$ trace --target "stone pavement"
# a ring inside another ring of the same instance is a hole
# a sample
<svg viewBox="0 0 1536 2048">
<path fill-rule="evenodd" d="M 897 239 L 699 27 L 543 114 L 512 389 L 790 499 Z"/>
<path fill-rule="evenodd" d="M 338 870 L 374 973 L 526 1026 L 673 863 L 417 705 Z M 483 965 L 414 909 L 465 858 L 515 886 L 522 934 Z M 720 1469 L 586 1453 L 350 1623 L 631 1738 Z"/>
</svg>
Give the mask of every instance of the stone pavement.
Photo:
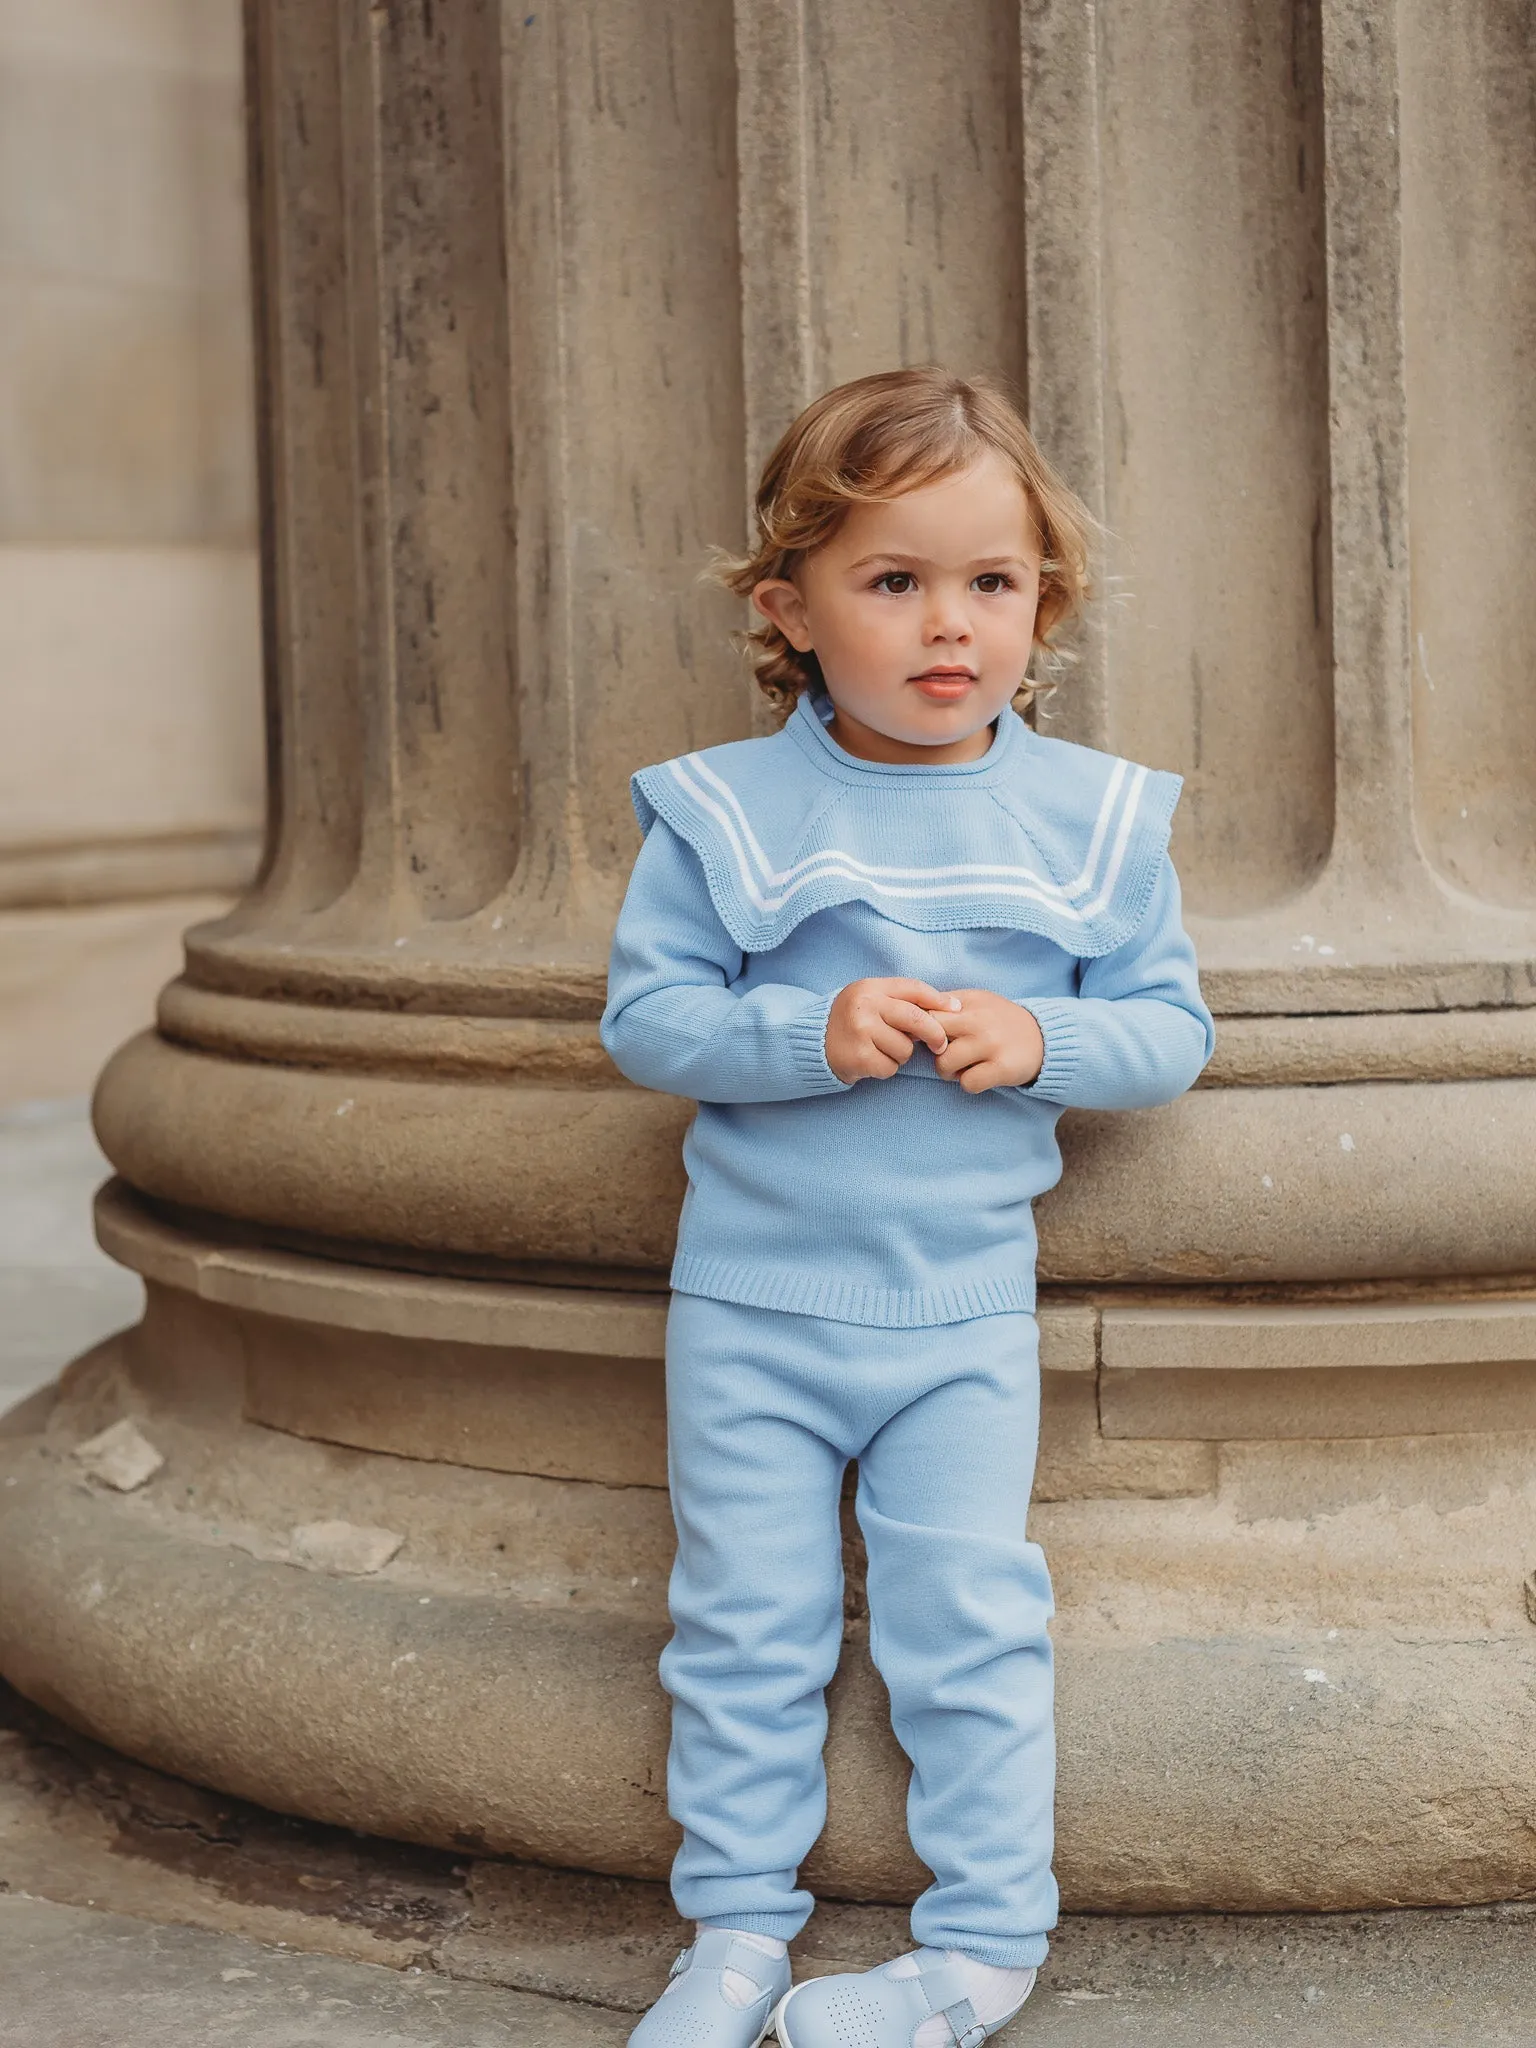
<svg viewBox="0 0 1536 2048">
<path fill-rule="evenodd" d="M 239 2048 L 453 2043 L 463 2048 L 612 2048 L 659 1989 L 680 1934 L 663 1886 L 443 1854 L 286 1819 L 134 1766 L 56 1723 L 0 1685 L 0 2044 L 31 2048 L 159 2048 L 166 2036 Z M 1300 1916 L 1071 1917 L 1062 1923 L 1042 1985 L 998 2048 L 1219 2048 L 1252 2041 L 1278 2048 L 1531 2048 L 1536 2042 L 1536 1904 L 1461 1911 Z M 896 1908 L 823 1904 L 796 1949 L 801 1974 L 868 1966 L 903 1945 L 905 1915 Z"/>
<path fill-rule="evenodd" d="M 523 1994 L 271 1948 L 233 1937 L 12 1897 L 0 1897 L 0 2043 L 17 2048 L 159 2048 L 168 2040 L 225 2048 L 423 2048 L 601 2048 L 624 2041 L 628 2017 Z"/>
<path fill-rule="evenodd" d="M 230 1935 L 173 1927 L 11 1895 L 0 1898 L 0 2042 L 14 2048 L 158 2048 L 170 2038 L 221 2048 L 519 2048 L 618 2048 L 633 2022 L 629 2012 L 266 1946 Z M 1364 1933 L 1356 1919 L 1341 1943 L 1327 1929 L 1265 1926 L 1257 1942 L 1217 1920 L 1208 1938 L 1189 1922 L 1168 1922 L 1165 1939 L 1137 1922 L 1127 1943 L 1110 1923 L 1090 1936 L 1100 1989 L 1053 1989 L 1048 1980 L 999 2040 L 999 2048 L 1228 2048 L 1241 2043 L 1349 2048 L 1527 2048 L 1536 2038 L 1536 1976 L 1530 1926 L 1484 1919 L 1448 1929 L 1445 1916 L 1425 1915 L 1417 1939 Z"/>
<path fill-rule="evenodd" d="M 662 1887 L 445 1855 L 283 1819 L 131 1765 L 62 1728 L 0 1685 L 0 2045 L 23 2048 L 159 2048 L 168 2037 L 218 2048 L 610 2048 L 658 1989 L 680 1934 Z M 1351 2048 L 1536 2048 L 1536 1905 L 1453 1913 L 1067 1920 L 1045 1978 L 999 2048 L 1226 2048 L 1243 2043 Z M 0 1412 L 97 1338 L 137 1316 L 139 1285 L 97 1253 L 89 1235 L 88 1195 L 105 1170 L 80 1103 L 28 1105 L 0 1114 Z M 904 1916 L 892 1908 L 824 1905 L 799 1946 L 802 1971 L 867 1966 L 900 1945 Z"/>
</svg>

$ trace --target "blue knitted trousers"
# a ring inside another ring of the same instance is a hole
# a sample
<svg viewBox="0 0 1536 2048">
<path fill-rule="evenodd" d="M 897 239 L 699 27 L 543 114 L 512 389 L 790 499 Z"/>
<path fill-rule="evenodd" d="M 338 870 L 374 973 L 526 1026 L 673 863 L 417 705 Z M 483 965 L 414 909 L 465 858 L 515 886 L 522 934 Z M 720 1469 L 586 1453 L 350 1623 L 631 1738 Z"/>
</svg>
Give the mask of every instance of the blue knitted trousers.
<svg viewBox="0 0 1536 2048">
<path fill-rule="evenodd" d="M 913 1765 L 906 1813 L 912 1845 L 935 1879 L 912 1910 L 914 1939 L 1008 1968 L 1041 1963 L 1058 1901 L 1051 1866 L 1054 1771 L 1050 1586 L 1043 1556 L 1024 1528 L 1039 1431 L 1038 1332 L 1032 1315 L 1014 1312 L 922 1329 L 878 1328 L 674 1294 L 667 1343 L 670 1481 L 679 1548 L 669 1591 L 674 1634 L 661 1658 L 661 1679 L 673 1702 L 668 1804 L 684 1835 L 673 1868 L 673 1897 L 684 1918 L 791 1939 L 814 1905 L 796 1873 L 825 1823 L 824 1690 L 837 1665 L 843 1626 L 839 1496 L 847 1461 L 859 1462 L 856 1510 L 867 1548 L 872 1655 L 889 1691 L 893 1729 Z"/>
</svg>

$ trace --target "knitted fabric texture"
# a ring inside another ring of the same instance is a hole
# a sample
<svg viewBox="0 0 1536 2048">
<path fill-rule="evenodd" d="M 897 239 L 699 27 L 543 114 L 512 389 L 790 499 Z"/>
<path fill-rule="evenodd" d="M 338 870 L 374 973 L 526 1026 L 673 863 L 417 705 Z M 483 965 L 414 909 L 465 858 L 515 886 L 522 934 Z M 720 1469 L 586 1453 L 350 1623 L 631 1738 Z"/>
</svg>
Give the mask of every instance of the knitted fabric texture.
<svg viewBox="0 0 1536 2048">
<path fill-rule="evenodd" d="M 1031 731 L 1010 707 L 1001 712 L 990 750 L 975 761 L 934 766 L 873 763 L 847 755 L 824 728 L 830 701 L 806 696 L 779 735 L 706 749 L 636 773 L 631 793 L 644 832 L 661 816 L 698 854 L 721 921 L 744 953 L 770 952 L 807 916 L 858 899 L 920 932 L 997 925 L 1040 934 L 1078 958 L 1100 957 L 1125 941 L 1145 915 L 1165 846 L 1181 779 Z"/>
<path fill-rule="evenodd" d="M 688 1180 L 672 1286 L 718 1299 L 886 1327 L 919 1327 L 1032 1308 L 1035 1299 L 1032 1201 L 1060 1177 L 1055 1127 L 1063 1107 L 1125 1109 L 1171 1101 L 1194 1081 L 1214 1043 L 1166 843 L 1179 780 L 1035 733 L 1005 709 L 988 752 L 973 762 L 908 766 L 864 762 L 843 752 L 806 698 L 780 735 L 713 748 L 637 774 L 634 801 L 646 834 L 615 933 L 602 1037 L 616 1064 L 632 1080 L 700 1104 L 684 1146 Z M 893 1079 L 840 1083 L 825 1058 L 831 1000 L 851 980 L 913 975 L 942 990 L 986 987 L 1029 1007 L 1045 1036 L 1045 1062 L 1034 1084 L 969 1095 L 920 1047 Z"/>
<path fill-rule="evenodd" d="M 870 1654 L 889 1692 L 891 1728 L 914 1765 L 905 1809 L 913 1849 L 934 1878 L 912 1907 L 913 1940 L 1008 1969 L 1042 1963 L 1059 1902 L 1052 1872 L 1054 1764 L 1050 1574 L 1027 1525 L 1039 1419 L 1038 1329 L 1030 1315 L 982 1317 L 934 1335 L 783 1314 L 677 1292 L 668 1307 L 666 1376 L 670 1481 L 679 1544 L 668 1593 L 674 1632 L 660 1659 L 660 1678 L 673 1703 L 667 1810 L 683 1829 L 672 1872 L 673 1898 L 682 1917 L 793 1939 L 814 1906 L 799 1871 L 826 1823 L 825 1697 L 844 1639 L 844 1571 L 838 1508 L 848 1461 L 859 1463 L 854 1509 L 866 1548 Z"/>
</svg>

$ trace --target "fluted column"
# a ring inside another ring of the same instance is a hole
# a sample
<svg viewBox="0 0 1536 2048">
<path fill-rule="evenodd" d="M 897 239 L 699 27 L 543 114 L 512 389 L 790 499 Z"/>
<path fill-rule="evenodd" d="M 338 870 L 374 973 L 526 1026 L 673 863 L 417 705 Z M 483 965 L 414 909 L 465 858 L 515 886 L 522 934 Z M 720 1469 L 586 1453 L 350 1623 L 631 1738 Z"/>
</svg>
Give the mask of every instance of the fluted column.
<svg viewBox="0 0 1536 2048">
<path fill-rule="evenodd" d="M 1166 1111 L 1064 1121 L 1067 1180 L 1041 1207 L 1045 1413 L 1036 1515 L 1060 1588 L 1062 1881 L 1079 1906 L 1329 1906 L 1503 1897 L 1532 1887 L 1524 1539 L 1536 1427 L 1536 890 L 1529 859 L 1532 616 L 1519 569 L 1536 461 L 1518 370 L 1536 289 L 1517 229 L 1536 190 L 1536 138 L 1506 80 L 1530 7 L 1488 0 L 1452 29 L 1428 5 L 1010 0 L 512 7 L 249 0 L 249 45 L 261 376 L 271 813 L 263 874 L 230 918 L 194 929 L 158 1023 L 106 1069 L 96 1121 L 120 1178 L 101 1199 L 102 1240 L 150 1283 L 146 1323 L 74 1367 L 51 1414 L 14 1434 L 1 1506 L 0 1668 L 111 1742 L 197 1778 L 347 1824 L 647 1876 L 665 1868 L 664 1714 L 653 1676 L 669 1550 L 659 1352 L 687 1107 L 623 1084 L 596 1038 L 608 936 L 636 839 L 625 784 L 633 766 L 753 728 L 728 605 L 698 582 L 707 546 L 739 538 L 748 479 L 799 404 L 834 379 L 930 357 L 1008 377 L 1108 530 L 1104 596 L 1043 719 L 1057 731 L 1186 772 L 1177 850 L 1222 1041 L 1206 1083 Z M 845 1667 L 833 1704 L 831 1821 L 811 1875 L 841 1897 L 903 1897 L 923 1882 L 901 1835 L 902 1769 L 870 1666 L 853 1544 Z M 164 1462 L 123 1500 L 62 1480 L 80 1443 L 126 1420 Z"/>
<path fill-rule="evenodd" d="M 602 1221 L 615 1155 L 651 1133 L 658 1156 L 671 1150 L 677 1111 L 620 1097 L 596 1039 L 609 932 L 634 845 L 626 775 L 637 762 L 748 730 L 748 692 L 728 646 L 729 612 L 697 584 L 706 546 L 740 528 L 742 416 L 736 304 L 730 29 L 700 6 L 654 41 L 612 8 L 533 17 L 339 5 L 252 10 L 254 209 L 262 292 L 273 821 L 266 876 L 229 919 L 189 934 L 186 976 L 164 995 L 160 1036 L 132 1048 L 101 1093 L 100 1120 L 128 1177 L 162 1200 L 271 1228 L 497 1259 L 505 1269 L 596 1262 L 654 1271 L 665 1264 L 672 1209 L 636 1185 L 626 1215 Z M 448 1086 L 414 1119 L 401 1092 L 462 1076 L 516 1078 L 518 1097 Z M 339 1069 L 358 1076 L 347 1124 L 325 1123 Z M 150 1130 L 130 1108 L 149 1089 L 164 1105 Z M 685 218 L 669 219 L 673 191 L 703 195 Z"/>
<path fill-rule="evenodd" d="M 1060 693 L 1060 725 L 1074 737 L 1158 757 L 1188 776 L 1178 849 L 1214 1000 L 1225 1015 L 1430 1012 L 1532 1002 L 1536 891 L 1501 847 L 1532 804 L 1529 746 L 1531 622 L 1515 557 L 1531 484 L 1517 337 L 1529 327 L 1529 268 L 1505 224 L 1531 190 L 1529 119 L 1517 107 L 1529 83 L 1529 8 L 1487 0 L 1453 28 L 1431 10 L 1358 0 L 1305 0 L 1265 13 L 1186 2 L 1156 18 L 1081 0 L 1046 0 L 1025 10 L 1033 417 L 1109 525 L 1108 601 L 1083 682 Z M 1444 788 L 1482 795 L 1481 820 L 1463 811 L 1451 857 Z M 1497 438 L 1486 518 L 1474 512 L 1474 486 Z M 1467 733 L 1444 700 L 1472 695 L 1481 708 Z M 1407 1048 L 1415 1028 L 1402 1016 L 1384 1035 Z"/>
</svg>

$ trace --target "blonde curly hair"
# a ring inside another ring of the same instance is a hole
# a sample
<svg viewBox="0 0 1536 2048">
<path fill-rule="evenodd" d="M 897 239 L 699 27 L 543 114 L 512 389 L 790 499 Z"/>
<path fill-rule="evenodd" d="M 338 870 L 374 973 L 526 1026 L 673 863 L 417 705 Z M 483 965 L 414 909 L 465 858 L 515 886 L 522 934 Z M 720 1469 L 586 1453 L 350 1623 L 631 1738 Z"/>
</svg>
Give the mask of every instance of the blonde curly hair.
<svg viewBox="0 0 1536 2048">
<path fill-rule="evenodd" d="M 797 417 L 767 460 L 754 502 L 756 545 L 742 556 L 718 555 L 713 574 L 743 599 L 764 580 L 791 579 L 803 558 L 832 539 L 854 504 L 886 501 L 965 469 L 989 448 L 1004 456 L 1019 476 L 1039 528 L 1043 554 L 1035 645 L 1057 656 L 1051 637 L 1082 610 L 1090 594 L 1092 515 L 1043 457 L 1018 409 L 1000 387 L 984 377 L 965 379 L 931 365 L 877 373 L 843 384 L 820 396 Z M 764 620 L 741 636 L 763 693 L 786 714 L 803 691 L 823 684 L 817 655 L 797 651 L 774 623 Z M 1025 701 L 1054 684 L 1030 678 L 1021 687 Z"/>
</svg>

